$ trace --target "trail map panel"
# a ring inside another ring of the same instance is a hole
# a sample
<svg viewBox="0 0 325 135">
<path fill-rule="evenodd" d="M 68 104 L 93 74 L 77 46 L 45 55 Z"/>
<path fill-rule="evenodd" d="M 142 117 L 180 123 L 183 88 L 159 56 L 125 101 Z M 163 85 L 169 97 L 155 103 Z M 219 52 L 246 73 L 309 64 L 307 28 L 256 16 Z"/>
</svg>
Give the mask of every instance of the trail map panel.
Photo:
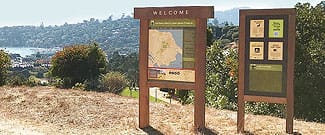
<svg viewBox="0 0 325 135">
<path fill-rule="evenodd" d="M 189 19 L 155 19 L 150 21 L 149 37 L 148 60 L 148 79 L 151 80 L 176 81 L 183 82 L 194 82 L 195 78 L 194 64 L 195 58 L 194 59 L 195 37 L 195 20 Z"/>
</svg>

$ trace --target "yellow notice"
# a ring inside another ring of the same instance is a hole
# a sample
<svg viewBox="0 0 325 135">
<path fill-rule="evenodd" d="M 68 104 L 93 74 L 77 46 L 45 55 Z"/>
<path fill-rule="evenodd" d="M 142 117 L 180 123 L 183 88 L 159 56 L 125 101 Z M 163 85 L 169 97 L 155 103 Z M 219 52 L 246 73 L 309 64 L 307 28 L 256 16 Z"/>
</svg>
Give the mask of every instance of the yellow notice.
<svg viewBox="0 0 325 135">
<path fill-rule="evenodd" d="M 268 45 L 268 60 L 283 60 L 283 42 L 269 42 Z"/>
<path fill-rule="evenodd" d="M 250 47 L 249 58 L 253 60 L 263 60 L 264 58 L 263 59 L 264 55 L 263 56 L 264 52 L 264 42 L 250 42 Z"/>
<path fill-rule="evenodd" d="M 283 34 L 284 30 L 283 31 L 284 26 L 284 22 L 283 19 L 271 19 L 273 20 L 269 20 L 269 37 L 272 38 L 283 38 Z"/>
<path fill-rule="evenodd" d="M 250 37 L 253 38 L 263 38 L 264 36 L 264 20 L 250 20 Z"/>
</svg>

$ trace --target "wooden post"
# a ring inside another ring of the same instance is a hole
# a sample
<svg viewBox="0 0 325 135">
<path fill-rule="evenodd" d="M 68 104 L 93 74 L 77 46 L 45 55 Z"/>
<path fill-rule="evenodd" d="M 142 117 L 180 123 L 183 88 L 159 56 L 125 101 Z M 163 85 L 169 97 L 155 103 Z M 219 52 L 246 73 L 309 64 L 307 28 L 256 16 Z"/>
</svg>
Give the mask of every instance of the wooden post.
<svg viewBox="0 0 325 135">
<path fill-rule="evenodd" d="M 286 132 L 290 134 L 294 133 L 293 132 L 293 124 L 294 106 L 294 65 L 295 47 L 295 43 L 296 31 L 295 27 L 296 21 L 296 14 L 295 10 L 291 10 L 291 12 L 289 15 L 288 23 L 289 25 L 288 32 L 291 36 L 288 37 L 288 61 L 287 66 L 288 64 L 287 71 L 287 99 L 286 126 Z"/>
<path fill-rule="evenodd" d="M 238 102 L 237 121 L 237 133 L 244 133 L 244 108 L 245 104 L 244 97 L 244 88 L 245 62 L 245 40 L 240 40 L 239 51 L 239 73 L 238 92 Z M 239 31 L 240 37 L 245 37 L 245 15 L 242 14 L 242 12 L 240 12 L 240 18 Z"/>
<path fill-rule="evenodd" d="M 149 126 L 149 88 L 147 84 L 148 76 L 147 77 L 148 71 L 146 70 L 139 70 L 139 80 L 140 78 L 139 85 L 139 126 L 140 128 L 144 128 Z M 149 24 L 147 19 L 141 19 L 140 22 L 140 39 L 139 58 L 139 69 L 147 69 L 148 65 L 148 59 L 147 55 L 148 49 L 148 36 L 147 36 L 149 31 L 148 30 L 148 24 Z"/>
<path fill-rule="evenodd" d="M 206 58 L 205 54 L 206 46 L 206 36 L 202 36 L 202 35 L 206 35 L 206 19 L 196 19 L 197 23 L 196 31 L 196 35 L 195 58 L 196 58 L 195 63 L 195 88 L 194 95 L 195 93 L 194 106 L 194 127 L 198 130 L 205 128 L 205 85 L 206 85 L 205 81 L 206 71 L 205 73 Z"/>
</svg>

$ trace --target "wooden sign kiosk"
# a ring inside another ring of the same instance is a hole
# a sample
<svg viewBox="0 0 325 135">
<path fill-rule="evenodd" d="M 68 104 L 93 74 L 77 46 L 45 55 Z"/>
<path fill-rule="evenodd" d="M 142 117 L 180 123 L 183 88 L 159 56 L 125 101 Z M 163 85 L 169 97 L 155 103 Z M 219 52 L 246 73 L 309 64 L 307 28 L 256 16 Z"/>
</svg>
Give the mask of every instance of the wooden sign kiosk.
<svg viewBox="0 0 325 135">
<path fill-rule="evenodd" d="M 136 8 L 134 10 L 134 19 L 140 19 L 140 37 L 139 60 L 139 84 L 140 88 L 139 107 L 139 127 L 144 128 L 149 126 L 149 88 L 152 87 L 168 88 L 187 89 L 195 90 L 194 109 L 194 128 L 201 129 L 205 127 L 205 70 L 206 60 L 205 56 L 206 48 L 206 38 L 207 18 L 210 18 L 214 16 L 214 10 L 212 6 L 192 6 L 188 7 L 158 7 Z"/>
<path fill-rule="evenodd" d="M 249 9 L 247 10 L 240 10 L 240 18 L 239 63 L 238 103 L 237 126 L 237 132 L 244 133 L 244 111 L 245 101 L 275 103 L 286 104 L 286 133 L 293 133 L 294 92 L 293 88 L 294 70 L 295 35 L 296 34 L 295 27 L 296 14 L 295 9 L 256 9 L 258 10 Z"/>
</svg>

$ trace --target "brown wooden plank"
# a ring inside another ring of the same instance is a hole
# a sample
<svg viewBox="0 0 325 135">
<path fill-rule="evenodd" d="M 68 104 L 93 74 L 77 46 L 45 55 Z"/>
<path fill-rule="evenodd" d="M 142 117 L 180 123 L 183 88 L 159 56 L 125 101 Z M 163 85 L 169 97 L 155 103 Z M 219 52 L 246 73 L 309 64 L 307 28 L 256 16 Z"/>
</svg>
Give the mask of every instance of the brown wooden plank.
<svg viewBox="0 0 325 135">
<path fill-rule="evenodd" d="M 273 103 L 286 104 L 287 102 L 286 98 L 278 97 L 271 97 L 263 96 L 259 96 L 245 95 L 244 97 L 244 101 L 249 101 L 262 102 Z"/>
<path fill-rule="evenodd" d="M 253 9 L 255 10 L 249 9 L 241 9 L 240 11 L 244 13 L 246 16 L 253 15 L 282 15 L 295 14 L 295 10 L 291 8 L 280 8 L 282 9 L 278 8 L 280 9 Z"/>
<path fill-rule="evenodd" d="M 214 14 L 213 6 L 185 6 L 187 7 L 181 6 L 177 6 L 179 7 L 152 7 L 138 8 L 134 8 L 134 18 L 139 19 L 154 19 L 158 18 L 163 19 L 167 19 L 186 18 L 194 18 L 192 19 L 199 18 L 213 18 Z"/>
<path fill-rule="evenodd" d="M 296 14 L 294 10 L 292 10 L 292 12 L 289 16 L 289 28 L 288 35 L 289 33 L 288 40 L 288 54 L 287 73 L 287 105 L 286 124 L 286 132 L 290 134 L 294 133 L 293 132 L 293 124 L 294 106 L 294 67 L 295 49 L 295 43 L 296 31 L 295 27 L 296 21 Z"/>
<path fill-rule="evenodd" d="M 239 44 L 239 72 L 238 91 L 238 102 L 237 121 L 237 133 L 244 133 L 244 111 L 245 113 L 244 108 L 245 105 L 244 100 L 244 91 L 245 65 L 245 25 L 246 19 L 244 14 L 240 10 L 240 16 L 239 33 L 240 37 Z"/>
<path fill-rule="evenodd" d="M 148 51 L 148 35 L 149 29 L 148 24 L 149 26 L 149 21 L 145 19 L 141 19 L 140 22 L 140 39 L 139 58 L 139 96 L 139 126 L 140 128 L 144 128 L 149 126 L 149 89 L 146 82 L 147 82 L 148 78 L 147 74 L 148 71 L 146 70 L 148 66 L 148 55 L 147 57 Z"/>
<path fill-rule="evenodd" d="M 205 68 L 206 66 L 206 38 L 206 30 L 207 24 L 206 19 L 196 19 L 197 23 L 196 32 L 196 37 L 195 56 L 196 60 L 195 61 L 195 77 L 194 106 L 194 127 L 199 130 L 204 128 L 205 126 L 205 92 L 206 80 L 205 82 L 206 76 Z"/>
</svg>

